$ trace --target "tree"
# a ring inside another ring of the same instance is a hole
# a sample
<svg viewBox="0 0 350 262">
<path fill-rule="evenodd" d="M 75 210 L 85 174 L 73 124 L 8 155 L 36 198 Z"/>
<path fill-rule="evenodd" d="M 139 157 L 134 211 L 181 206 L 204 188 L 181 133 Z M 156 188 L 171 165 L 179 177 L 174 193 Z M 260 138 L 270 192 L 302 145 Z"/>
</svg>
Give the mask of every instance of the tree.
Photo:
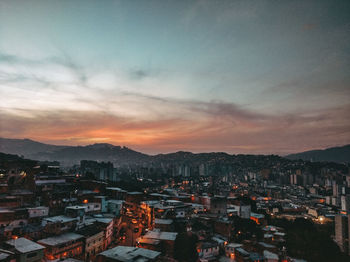
<svg viewBox="0 0 350 262">
<path fill-rule="evenodd" d="M 196 248 L 196 244 L 198 240 L 197 236 L 193 234 L 189 234 L 185 232 L 178 234 L 176 239 L 174 248 L 175 258 L 176 259 L 181 262 L 193 262 L 197 261 L 198 255 Z"/>
<path fill-rule="evenodd" d="M 325 261 L 333 261 L 342 262 L 349 261 L 349 257 L 340 252 L 339 248 L 331 238 L 330 233 L 324 225 L 316 225 L 307 219 L 299 218 L 292 222 L 285 220 L 279 220 L 277 219 L 273 221 L 275 225 L 283 227 L 286 231 L 286 246 L 288 255 L 293 257 L 305 259 L 310 262 L 315 261 L 320 262 Z"/>
</svg>

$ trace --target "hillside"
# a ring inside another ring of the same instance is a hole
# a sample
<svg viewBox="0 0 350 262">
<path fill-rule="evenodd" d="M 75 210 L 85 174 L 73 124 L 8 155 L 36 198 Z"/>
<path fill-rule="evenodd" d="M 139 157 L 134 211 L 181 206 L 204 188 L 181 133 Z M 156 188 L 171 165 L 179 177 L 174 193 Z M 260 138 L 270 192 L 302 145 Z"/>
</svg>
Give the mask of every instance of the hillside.
<svg viewBox="0 0 350 262">
<path fill-rule="evenodd" d="M 69 147 L 67 146 L 61 146 L 46 144 L 38 142 L 28 139 L 14 139 L 0 138 L 0 152 L 17 155 L 23 155 L 24 157 L 31 158 L 37 153 L 42 152 L 52 152 L 61 149 Z"/>
<path fill-rule="evenodd" d="M 346 146 L 328 148 L 323 150 L 313 150 L 295 154 L 288 155 L 285 157 L 292 160 L 299 159 L 300 159 L 312 161 L 322 161 L 342 163 L 350 163 L 350 145 L 344 145 Z"/>
<path fill-rule="evenodd" d="M 0 152 L 8 154 L 15 154 L 23 156 L 26 158 L 43 161 L 59 161 L 62 165 L 67 166 L 79 164 L 80 160 L 110 161 L 116 165 L 135 164 L 150 164 L 165 163 L 174 164 L 179 163 L 183 164 L 217 163 L 245 164 L 247 161 L 259 165 L 261 161 L 267 161 L 269 162 L 280 161 L 281 157 L 277 156 L 257 155 L 231 155 L 223 152 L 201 153 L 196 154 L 189 152 L 185 152 L 181 151 L 168 154 L 160 154 L 152 156 L 135 151 L 126 147 L 122 147 L 104 143 L 84 146 L 59 146 L 46 144 L 27 139 L 10 139 L 0 138 Z M 315 150 L 286 156 L 285 160 L 289 159 L 293 160 L 298 159 L 318 161 L 338 162 L 339 163 L 350 162 L 350 145 L 341 147 L 331 148 L 323 150 Z"/>
<path fill-rule="evenodd" d="M 61 146 L 45 144 L 28 139 L 12 139 L 0 138 L 0 152 L 24 156 L 26 158 L 44 161 L 58 161 L 63 165 L 71 165 L 78 164 L 82 160 L 110 161 L 117 164 L 118 163 L 126 164 L 131 163 L 141 163 L 149 159 L 150 156 L 130 149 L 125 147 L 116 146 L 109 144 L 96 144 L 85 146 Z"/>
</svg>

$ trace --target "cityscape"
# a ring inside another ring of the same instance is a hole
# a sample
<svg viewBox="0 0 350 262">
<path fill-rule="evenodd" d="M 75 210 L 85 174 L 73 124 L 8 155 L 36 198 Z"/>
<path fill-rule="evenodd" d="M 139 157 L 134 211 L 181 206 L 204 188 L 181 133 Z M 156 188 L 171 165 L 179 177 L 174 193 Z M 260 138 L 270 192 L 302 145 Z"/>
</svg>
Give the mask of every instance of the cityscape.
<svg viewBox="0 0 350 262">
<path fill-rule="evenodd" d="M 299 262 L 350 262 L 350 1 L 191 0 L 185 1 L 161 0 L 106 0 L 94 1 L 0 0 L 0 262 Z"/>
</svg>

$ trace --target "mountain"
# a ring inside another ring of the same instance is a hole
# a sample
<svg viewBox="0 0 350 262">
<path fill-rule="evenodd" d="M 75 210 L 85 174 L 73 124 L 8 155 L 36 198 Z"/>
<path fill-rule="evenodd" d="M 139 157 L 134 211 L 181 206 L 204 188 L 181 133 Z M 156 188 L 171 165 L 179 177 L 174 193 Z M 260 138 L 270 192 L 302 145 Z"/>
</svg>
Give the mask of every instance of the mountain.
<svg viewBox="0 0 350 262">
<path fill-rule="evenodd" d="M 0 151 L 0 170 L 4 169 L 19 168 L 17 167 L 24 168 L 31 168 L 37 165 L 37 161 L 26 159 L 20 157 L 16 155 L 1 153 Z"/>
<path fill-rule="evenodd" d="M 304 160 L 317 161 L 337 162 L 340 163 L 350 163 L 350 145 L 344 145 L 346 146 L 328 148 L 323 150 L 316 150 L 308 151 L 300 153 L 287 155 L 286 158 L 293 160 L 300 159 Z"/>
<path fill-rule="evenodd" d="M 141 163 L 148 160 L 150 156 L 130 149 L 126 147 L 122 147 L 104 143 L 85 146 L 61 146 L 45 144 L 28 139 L 12 139 L 0 138 L 0 152 L 11 154 L 21 155 L 27 158 L 44 161 L 58 161 L 63 165 L 67 166 L 77 164 L 82 160 L 109 161 L 116 163 L 121 163 L 125 164 L 130 163 Z"/>
<path fill-rule="evenodd" d="M 59 161 L 65 165 L 70 165 L 78 163 L 82 160 L 109 161 L 117 164 L 120 163 L 124 164 L 133 163 L 140 163 L 148 160 L 150 156 L 130 149 L 126 147 L 115 146 L 110 144 L 93 144 L 93 145 L 70 147 L 64 148 L 50 152 L 40 152 L 33 155 L 33 159 L 54 161 L 55 160 Z"/>
<path fill-rule="evenodd" d="M 11 154 L 22 155 L 26 157 L 30 158 L 37 153 L 42 152 L 51 152 L 69 147 L 70 146 L 63 146 L 51 145 L 38 142 L 28 139 L 14 139 L 0 138 L 0 152 Z"/>
<path fill-rule="evenodd" d="M 260 162 L 269 161 L 269 162 L 280 161 L 281 157 L 277 156 L 247 155 L 231 155 L 223 152 L 203 153 L 196 154 L 189 152 L 185 152 L 181 151 L 168 154 L 160 154 L 152 156 L 135 151 L 126 147 L 115 146 L 110 144 L 104 143 L 82 146 L 61 146 L 45 144 L 28 139 L 12 139 L 0 138 L 0 152 L 19 155 L 29 159 L 44 161 L 58 161 L 64 166 L 70 166 L 78 163 L 82 160 L 109 161 L 116 165 L 133 164 L 157 164 L 161 163 L 180 164 L 223 163 L 237 164 L 244 165 L 248 162 L 260 165 Z M 350 162 L 350 145 L 342 147 L 332 148 L 324 150 L 315 150 L 286 156 L 285 161 L 297 159 L 319 161 L 346 162 Z"/>
</svg>

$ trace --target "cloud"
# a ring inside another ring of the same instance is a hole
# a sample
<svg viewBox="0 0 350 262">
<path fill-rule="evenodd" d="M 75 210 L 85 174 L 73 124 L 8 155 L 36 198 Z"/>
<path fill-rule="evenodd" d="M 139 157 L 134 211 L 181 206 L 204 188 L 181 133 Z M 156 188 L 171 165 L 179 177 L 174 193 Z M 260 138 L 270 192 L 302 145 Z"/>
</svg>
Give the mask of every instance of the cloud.
<svg viewBox="0 0 350 262">
<path fill-rule="evenodd" d="M 263 121 L 259 119 L 258 115 L 251 117 L 252 112 L 248 114 L 227 110 L 217 109 L 218 103 L 212 103 L 197 105 L 182 102 L 177 104 L 176 110 L 183 112 L 196 108 L 196 118 L 181 116 L 147 120 L 118 116 L 100 112 L 68 111 L 35 111 L 29 118 L 18 114 L 1 113 L 0 117 L 1 121 L 0 136 L 5 137 L 30 138 L 46 142 L 64 144 L 88 144 L 103 141 L 118 145 L 125 145 L 149 153 L 168 152 L 176 150 L 189 150 L 197 152 L 208 151 L 224 151 L 234 153 L 288 153 L 313 148 L 350 143 L 350 123 L 348 115 L 350 105 L 345 108 L 335 108 L 330 111 L 310 115 L 270 116 L 264 116 Z M 238 119 L 236 122 L 231 119 Z"/>
<path fill-rule="evenodd" d="M 99 72 L 93 72 L 75 62 L 71 57 L 65 55 L 43 59 L 33 60 L 5 54 L 0 55 L 4 58 L 0 63 L 0 91 L 2 98 L 0 121 L 0 137 L 30 138 L 45 142 L 64 144 L 87 144 L 101 141 L 128 146 L 149 153 L 167 152 L 176 150 L 207 151 L 226 151 L 232 153 L 289 153 L 315 148 L 345 144 L 350 142 L 350 123 L 349 118 L 350 106 L 348 102 L 337 106 L 329 106 L 312 110 L 299 109 L 268 113 L 235 103 L 219 100 L 204 100 L 171 95 L 170 91 L 176 86 L 177 82 L 170 83 L 149 71 L 141 69 L 133 71 L 120 70 Z M 287 89 L 291 86 L 305 84 L 297 82 L 287 82 L 281 89 Z M 317 90 L 316 86 L 310 86 L 311 90 Z M 131 74 L 135 79 L 129 79 Z"/>
</svg>

